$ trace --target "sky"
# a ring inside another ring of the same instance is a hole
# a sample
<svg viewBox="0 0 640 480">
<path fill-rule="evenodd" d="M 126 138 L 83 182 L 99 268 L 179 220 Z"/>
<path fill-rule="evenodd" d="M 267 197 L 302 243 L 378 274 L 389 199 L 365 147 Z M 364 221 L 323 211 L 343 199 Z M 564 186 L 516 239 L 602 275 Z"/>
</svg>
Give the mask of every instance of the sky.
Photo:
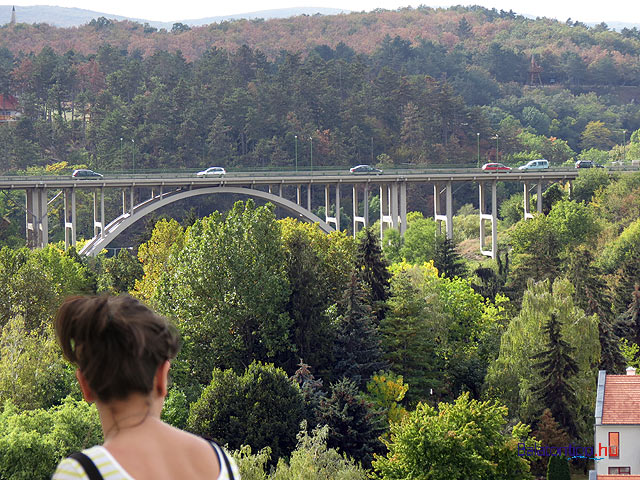
<svg viewBox="0 0 640 480">
<path fill-rule="evenodd" d="M 378 8 L 393 10 L 401 7 L 425 5 L 432 7 L 445 7 L 453 5 L 481 5 L 486 7 L 513 11 L 519 14 L 555 18 L 563 22 L 569 18 L 583 22 L 609 22 L 616 21 L 640 24 L 640 2 L 636 0 L 614 0 L 604 1 L 582 0 L 480 0 L 466 2 L 462 0 L 449 2 L 445 0 L 432 1 L 390 0 L 236 0 L 231 2 L 199 0 L 164 1 L 152 0 L 50 0 L 40 1 L 10 0 L 6 3 L 18 6 L 49 5 L 80 8 L 104 13 L 148 20 L 165 22 L 246 13 L 270 9 L 300 7 L 320 7 L 335 8 L 356 11 L 368 11 Z"/>
</svg>

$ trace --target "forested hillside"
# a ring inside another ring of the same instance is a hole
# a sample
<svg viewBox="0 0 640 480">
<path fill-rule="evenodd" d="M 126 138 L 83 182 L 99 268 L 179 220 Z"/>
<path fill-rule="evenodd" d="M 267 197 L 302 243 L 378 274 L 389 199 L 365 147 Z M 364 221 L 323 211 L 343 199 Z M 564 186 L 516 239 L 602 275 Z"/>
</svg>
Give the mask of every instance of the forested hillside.
<svg viewBox="0 0 640 480">
<path fill-rule="evenodd" d="M 638 98 L 640 38 L 636 29 L 615 33 L 602 24 L 591 29 L 577 22 L 561 23 L 546 19 L 531 20 L 509 13 L 476 8 L 420 9 L 330 16 L 299 17 L 266 21 L 236 21 L 190 29 L 177 23 L 170 33 L 130 22 L 113 22 L 102 17 L 81 28 L 59 29 L 42 24 L 5 26 L 0 29 L 0 91 L 17 96 L 24 116 L 14 125 L 0 125 L 2 170 L 11 171 L 63 161 L 89 165 L 102 170 L 131 169 L 135 154 L 139 168 L 198 167 L 216 163 L 228 166 L 290 166 L 295 162 L 296 134 L 302 166 L 308 158 L 313 138 L 316 165 L 345 165 L 378 159 L 387 164 L 473 164 L 491 159 L 515 163 L 542 156 L 557 165 L 586 152 L 616 160 L 638 154 L 622 145 L 640 125 Z"/>
</svg>

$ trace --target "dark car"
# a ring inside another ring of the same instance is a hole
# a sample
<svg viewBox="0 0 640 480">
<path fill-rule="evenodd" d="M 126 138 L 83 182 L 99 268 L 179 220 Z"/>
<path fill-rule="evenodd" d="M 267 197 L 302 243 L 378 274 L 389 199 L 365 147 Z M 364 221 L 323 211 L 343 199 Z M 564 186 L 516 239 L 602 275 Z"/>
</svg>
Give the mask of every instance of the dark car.
<svg viewBox="0 0 640 480">
<path fill-rule="evenodd" d="M 360 165 L 353 167 L 350 169 L 350 173 L 360 173 L 367 174 L 365 173 L 374 174 L 380 174 L 384 172 L 380 169 L 376 168 L 369 165 Z"/>
<path fill-rule="evenodd" d="M 93 178 L 94 179 L 103 177 L 103 175 L 101 174 L 88 169 L 77 169 L 73 171 L 72 176 L 73 178 L 84 179 L 89 179 Z"/>
<path fill-rule="evenodd" d="M 485 171 L 503 171 L 508 172 L 512 170 L 512 168 L 504 165 L 505 164 L 499 163 L 487 163 L 482 166 L 482 170 Z"/>
<path fill-rule="evenodd" d="M 594 163 L 593 161 L 587 160 L 577 160 L 575 164 L 575 168 L 604 168 L 604 166 L 600 164 Z"/>
</svg>

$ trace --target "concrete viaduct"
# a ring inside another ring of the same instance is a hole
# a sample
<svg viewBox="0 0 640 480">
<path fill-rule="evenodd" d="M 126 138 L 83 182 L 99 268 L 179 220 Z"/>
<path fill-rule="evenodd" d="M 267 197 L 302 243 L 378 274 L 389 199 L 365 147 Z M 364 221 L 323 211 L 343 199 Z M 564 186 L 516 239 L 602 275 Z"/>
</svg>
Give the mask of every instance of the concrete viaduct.
<svg viewBox="0 0 640 480">
<path fill-rule="evenodd" d="M 453 237 L 453 206 L 454 184 L 462 182 L 476 182 L 479 188 L 480 249 L 483 254 L 495 258 L 497 251 L 497 200 L 496 187 L 498 181 L 521 182 L 524 187 L 524 206 L 525 218 L 531 218 L 530 193 L 535 185 L 537 193 L 537 211 L 542 212 L 542 193 L 544 183 L 570 182 L 577 177 L 578 171 L 571 169 L 554 169 L 538 172 L 482 172 L 477 169 L 417 170 L 398 170 L 382 174 L 351 174 L 337 171 L 260 173 L 229 173 L 220 177 L 201 178 L 190 174 L 157 174 L 107 175 L 102 178 L 80 179 L 57 176 L 0 177 L 0 190 L 24 190 L 25 198 L 27 245 L 33 248 L 44 247 L 48 242 L 48 205 L 62 194 L 64 207 L 65 243 L 67 247 L 76 243 L 76 191 L 81 190 L 91 191 L 93 198 L 93 236 L 79 252 L 86 255 L 96 255 L 124 230 L 154 210 L 183 199 L 196 196 L 224 193 L 245 195 L 263 199 L 288 210 L 296 217 L 315 223 L 326 233 L 340 228 L 340 209 L 341 191 L 351 189 L 354 236 L 361 227 L 369 226 L 368 207 L 361 212 L 359 199 L 366 207 L 371 192 L 378 190 L 380 194 L 381 235 L 386 228 L 397 228 L 403 235 L 406 229 L 407 199 L 407 185 L 412 182 L 433 184 L 435 218 L 441 232 L 443 224 L 447 237 Z M 104 203 L 105 189 L 119 189 L 122 193 L 122 213 L 107 223 Z M 312 189 L 324 189 L 325 219 L 320 218 L 312 212 Z M 145 198 L 136 200 L 136 191 L 150 193 Z M 484 244 L 489 230 L 491 234 L 491 245 Z M 331 206 L 335 206 L 335 216 L 328 216 Z M 50 199 L 50 193 L 57 193 Z"/>
</svg>

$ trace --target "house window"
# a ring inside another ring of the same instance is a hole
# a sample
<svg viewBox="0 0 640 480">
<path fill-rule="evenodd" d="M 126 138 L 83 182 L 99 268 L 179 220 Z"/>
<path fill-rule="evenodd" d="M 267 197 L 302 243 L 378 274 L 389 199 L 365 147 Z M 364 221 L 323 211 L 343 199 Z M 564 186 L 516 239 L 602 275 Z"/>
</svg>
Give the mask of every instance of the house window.
<svg viewBox="0 0 640 480">
<path fill-rule="evenodd" d="M 620 449 L 619 440 L 619 432 L 609 432 L 609 458 L 619 458 L 619 447 Z"/>
<path fill-rule="evenodd" d="M 608 470 L 608 474 L 625 474 L 629 475 L 631 474 L 630 467 L 609 467 Z"/>
</svg>

